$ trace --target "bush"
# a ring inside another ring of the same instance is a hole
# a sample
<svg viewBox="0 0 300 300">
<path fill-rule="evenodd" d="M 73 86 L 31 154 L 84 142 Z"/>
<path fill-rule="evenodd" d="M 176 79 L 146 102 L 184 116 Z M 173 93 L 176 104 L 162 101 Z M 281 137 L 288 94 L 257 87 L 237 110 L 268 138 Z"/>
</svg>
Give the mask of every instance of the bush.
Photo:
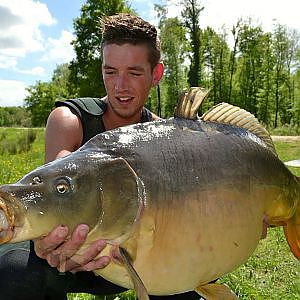
<svg viewBox="0 0 300 300">
<path fill-rule="evenodd" d="M 32 145 L 36 138 L 36 131 L 33 129 L 26 129 L 19 131 L 15 131 L 15 133 L 13 134 L 8 135 L 7 133 L 8 129 L 3 129 L 0 133 L 0 153 L 1 155 L 5 153 L 13 155 L 23 153 L 30 151 Z"/>
<path fill-rule="evenodd" d="M 268 131 L 272 134 L 270 135 L 285 136 L 289 136 L 300 135 L 300 127 L 288 125 L 284 125 L 279 127 L 271 129 Z"/>
</svg>

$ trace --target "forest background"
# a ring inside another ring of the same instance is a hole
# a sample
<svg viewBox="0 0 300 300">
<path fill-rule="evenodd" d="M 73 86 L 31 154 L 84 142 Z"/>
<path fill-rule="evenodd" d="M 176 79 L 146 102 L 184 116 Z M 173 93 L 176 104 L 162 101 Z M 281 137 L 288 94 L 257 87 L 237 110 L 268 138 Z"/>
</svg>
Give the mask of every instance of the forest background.
<svg viewBox="0 0 300 300">
<path fill-rule="evenodd" d="M 155 5 L 159 22 L 158 26 L 165 69 L 165 74 L 159 88 L 153 89 L 146 106 L 164 118 L 172 116 L 179 96 L 183 90 L 191 86 L 200 86 L 211 89 L 209 97 L 201 109 L 203 111 L 220 102 L 227 102 L 241 107 L 251 112 L 271 131 L 281 128 L 281 132 L 291 134 L 300 134 L 300 33 L 281 24 L 274 24 L 272 32 L 264 32 L 261 26 L 253 23 L 251 19 L 241 19 L 228 31 L 223 29 L 220 33 L 209 27 L 201 28 L 199 21 L 204 8 L 199 0 L 181 0 L 181 17 L 167 18 L 168 6 Z M 100 47 L 101 33 L 98 21 L 101 17 L 119 12 L 133 12 L 127 1 L 119 0 L 108 1 L 102 0 L 87 0 L 81 9 L 80 15 L 73 22 L 75 38 L 72 44 L 77 55 L 70 63 L 57 66 L 53 73 L 52 80 L 48 82 L 38 81 L 27 89 L 28 93 L 24 107 L 0 107 L 0 126 L 43 127 L 56 100 L 84 97 L 103 97 L 106 93 L 102 80 Z"/>
</svg>

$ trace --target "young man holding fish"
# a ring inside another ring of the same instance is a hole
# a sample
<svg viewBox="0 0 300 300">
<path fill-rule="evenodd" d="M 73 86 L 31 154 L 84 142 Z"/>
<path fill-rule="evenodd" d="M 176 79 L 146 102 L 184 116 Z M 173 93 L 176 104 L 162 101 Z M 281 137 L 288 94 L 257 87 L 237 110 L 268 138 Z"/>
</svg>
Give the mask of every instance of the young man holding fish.
<svg viewBox="0 0 300 300">
<path fill-rule="evenodd" d="M 48 162 L 68 154 L 76 150 L 95 134 L 126 125 L 158 119 L 158 117 L 144 108 L 151 88 L 158 84 L 163 74 L 163 65 L 160 61 L 160 48 L 155 27 L 141 19 L 131 15 L 121 14 L 103 19 L 102 57 L 103 61 L 102 68 L 103 78 L 107 93 L 107 97 L 92 104 L 97 108 L 96 125 L 98 130 L 94 130 L 85 116 L 89 113 L 81 102 L 59 102 L 48 118 L 45 142 L 45 161 Z M 58 226 L 44 238 L 34 241 L 34 252 L 32 244 L 30 249 L 14 249 L 0 259 L 0 273 L 1 299 L 66 299 L 67 292 L 87 292 L 97 294 L 121 293 L 124 289 L 94 275 L 93 270 L 106 267 L 112 258 L 108 256 L 101 256 L 101 252 L 105 247 L 107 243 L 103 240 L 94 241 L 84 252 L 79 249 L 84 243 L 89 231 L 88 225 L 80 224 L 72 233 L 63 225 Z M 164 299 L 199 299 L 199 295 L 194 292 L 184 294 L 162 298 Z M 162 297 L 151 296 L 150 299 L 159 299 Z"/>
</svg>

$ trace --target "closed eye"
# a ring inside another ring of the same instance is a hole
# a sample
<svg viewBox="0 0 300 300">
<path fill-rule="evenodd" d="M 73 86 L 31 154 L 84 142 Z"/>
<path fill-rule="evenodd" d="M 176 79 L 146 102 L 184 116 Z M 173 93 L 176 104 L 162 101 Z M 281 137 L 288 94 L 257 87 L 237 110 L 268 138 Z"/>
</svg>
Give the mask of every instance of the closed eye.
<svg viewBox="0 0 300 300">
<path fill-rule="evenodd" d="M 137 77 L 137 76 L 141 76 L 142 74 L 143 73 L 130 72 L 130 74 Z"/>
<path fill-rule="evenodd" d="M 116 74 L 116 71 L 114 70 L 105 70 L 104 74 L 105 73 L 107 75 L 111 75 Z"/>
</svg>

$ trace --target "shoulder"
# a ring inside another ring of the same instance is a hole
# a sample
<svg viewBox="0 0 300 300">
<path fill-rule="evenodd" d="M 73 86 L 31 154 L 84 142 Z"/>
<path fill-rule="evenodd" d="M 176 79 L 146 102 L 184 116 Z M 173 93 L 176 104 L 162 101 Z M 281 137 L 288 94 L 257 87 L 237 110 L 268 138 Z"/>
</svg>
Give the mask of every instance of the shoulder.
<svg viewBox="0 0 300 300">
<path fill-rule="evenodd" d="M 50 124 L 54 126 L 63 127 L 71 127 L 75 126 L 76 127 L 81 123 L 80 119 L 69 107 L 65 106 L 59 106 L 52 111 L 48 117 L 47 126 Z"/>
<path fill-rule="evenodd" d="M 53 160 L 59 156 L 62 156 L 61 153 L 66 153 L 74 151 L 80 147 L 83 137 L 83 133 L 81 121 L 77 115 L 71 111 L 68 107 L 62 106 L 54 109 L 50 114 L 47 121 L 45 136 L 45 157 L 46 161 Z"/>
</svg>

